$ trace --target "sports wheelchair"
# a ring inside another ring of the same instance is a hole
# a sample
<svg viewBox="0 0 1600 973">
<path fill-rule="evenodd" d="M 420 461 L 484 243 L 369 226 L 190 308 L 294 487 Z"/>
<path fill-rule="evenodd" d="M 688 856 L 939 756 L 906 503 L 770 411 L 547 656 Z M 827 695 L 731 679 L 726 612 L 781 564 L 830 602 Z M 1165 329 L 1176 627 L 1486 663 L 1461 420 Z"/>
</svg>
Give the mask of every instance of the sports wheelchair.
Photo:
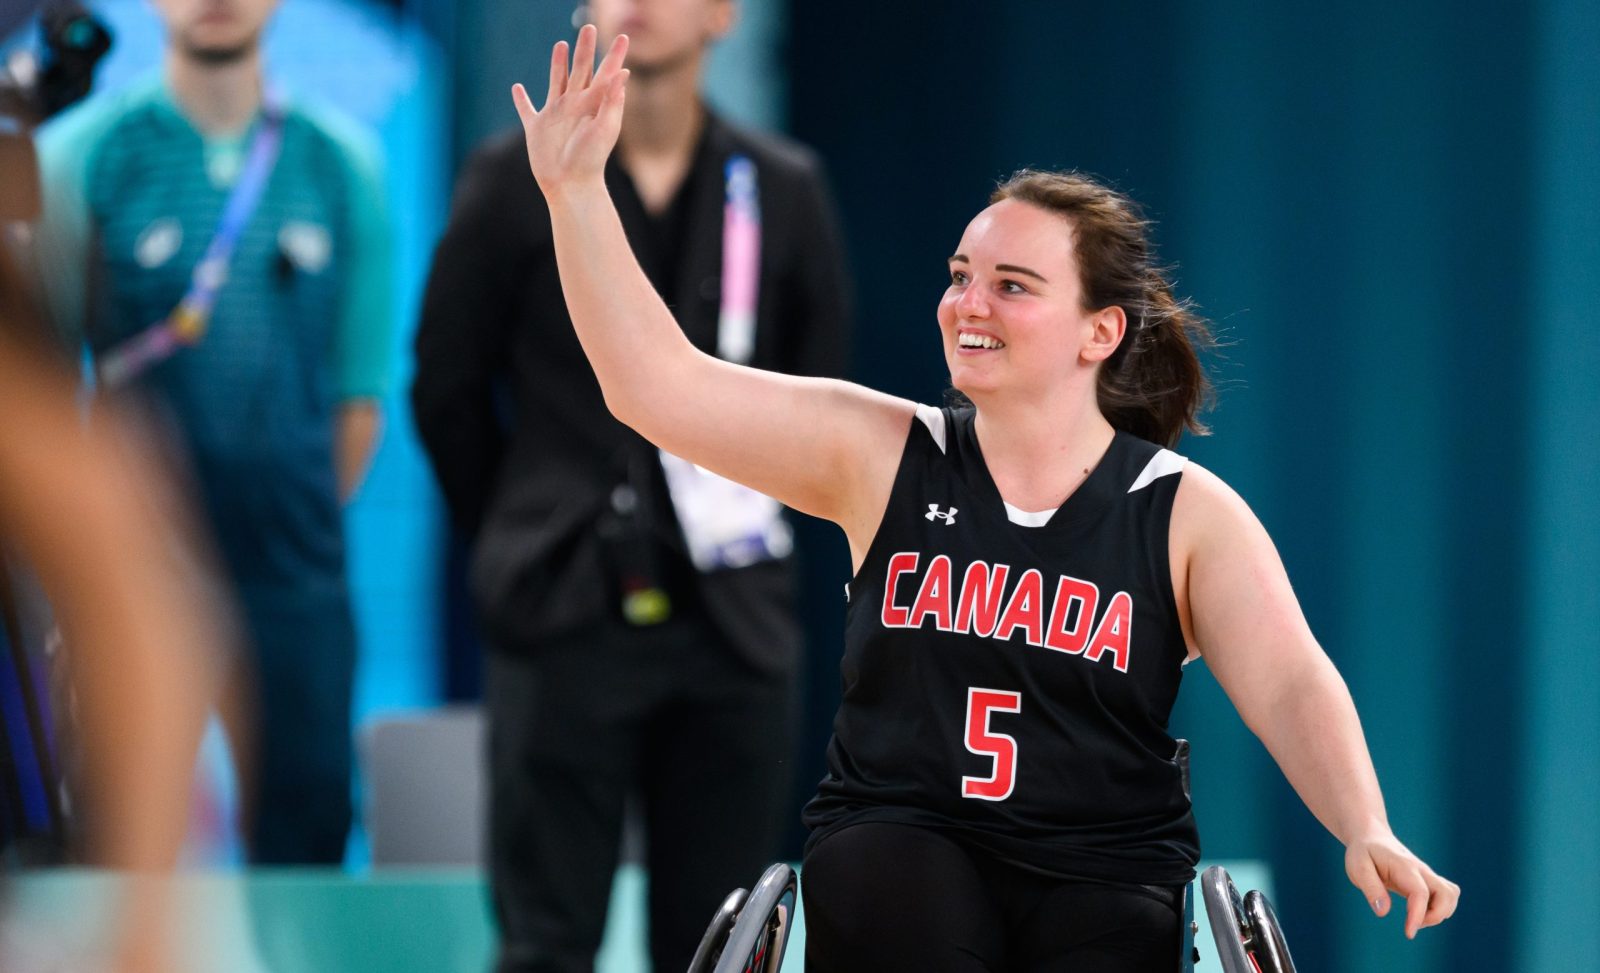
<svg viewBox="0 0 1600 973">
<path fill-rule="evenodd" d="M 702 938 L 689 967 L 689 973 L 779 973 L 797 908 L 798 876 L 788 864 L 776 863 L 767 868 L 753 890 L 737 889 L 730 893 L 719 908 Z"/>
<path fill-rule="evenodd" d="M 1222 973 L 1297 973 L 1273 908 L 1263 893 L 1258 890 L 1250 890 L 1242 898 L 1223 866 L 1211 866 L 1201 875 L 1200 882 Z M 1193 934 L 1197 928 L 1190 917 L 1185 918 L 1185 973 L 1193 970 L 1193 963 L 1197 958 L 1193 945 Z"/>
<path fill-rule="evenodd" d="M 777 973 L 781 969 L 797 906 L 798 877 L 790 866 L 780 863 L 768 867 L 753 891 L 736 889 L 723 902 L 703 936 L 689 968 L 689 973 Z M 1297 973 L 1272 906 L 1262 892 L 1254 889 L 1241 897 L 1223 866 L 1206 868 L 1200 880 L 1222 973 Z M 1194 973 L 1200 957 L 1193 941 L 1197 930 L 1190 891 L 1185 889 L 1180 973 Z"/>
<path fill-rule="evenodd" d="M 779 973 L 797 909 L 798 878 L 792 867 L 778 862 L 766 870 L 752 892 L 737 888 L 724 900 L 702 938 L 687 973 Z M 1261 891 L 1253 890 L 1241 897 L 1223 866 L 1211 866 L 1205 870 L 1199 881 L 1216 947 L 1221 973 L 1297 973 L 1273 908 Z M 1179 973 L 1193 973 L 1200 958 L 1194 939 L 1199 927 L 1194 918 L 1193 886 L 1184 889 Z M 1180 768 L 1183 792 L 1190 795 L 1189 742 L 1180 739 L 1174 759 Z"/>
</svg>

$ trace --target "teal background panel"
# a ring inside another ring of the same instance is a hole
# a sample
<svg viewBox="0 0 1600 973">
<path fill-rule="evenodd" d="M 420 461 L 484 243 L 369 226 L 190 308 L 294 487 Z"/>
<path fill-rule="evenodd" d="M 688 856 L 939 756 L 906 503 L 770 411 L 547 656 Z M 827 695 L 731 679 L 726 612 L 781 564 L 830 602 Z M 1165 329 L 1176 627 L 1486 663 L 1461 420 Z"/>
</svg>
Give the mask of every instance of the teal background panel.
<svg viewBox="0 0 1600 973">
<path fill-rule="evenodd" d="M 1528 463 L 1536 488 L 1530 500 L 1530 568 L 1523 576 L 1530 613 L 1525 633 L 1505 633 L 1502 663 L 1527 667 L 1520 705 L 1529 716 L 1526 763 L 1511 793 L 1518 799 L 1518 818 L 1509 838 L 1519 857 L 1509 912 L 1511 938 L 1525 969 L 1593 969 L 1600 954 L 1600 645 L 1600 508 L 1595 495 L 1600 478 L 1600 334 L 1595 321 L 1600 302 L 1600 187 L 1600 5 L 1584 0 L 1551 0 L 1536 7 L 1536 99 L 1531 113 L 1536 149 L 1533 165 L 1533 292 L 1524 313 L 1507 322 L 1505 340 L 1532 345 L 1537 379 L 1532 388 L 1529 444 L 1518 460 Z"/>
</svg>

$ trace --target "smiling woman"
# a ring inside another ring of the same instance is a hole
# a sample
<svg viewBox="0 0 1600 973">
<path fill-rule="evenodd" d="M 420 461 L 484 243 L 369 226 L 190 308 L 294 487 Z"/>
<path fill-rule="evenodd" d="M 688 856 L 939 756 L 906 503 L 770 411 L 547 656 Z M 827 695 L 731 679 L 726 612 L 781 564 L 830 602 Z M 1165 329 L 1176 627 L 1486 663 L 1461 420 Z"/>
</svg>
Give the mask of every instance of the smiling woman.
<svg viewBox="0 0 1600 973">
<path fill-rule="evenodd" d="M 1395 839 L 1349 692 L 1307 625 L 1271 541 L 1245 503 L 1215 476 L 1168 449 L 1190 428 L 1207 390 L 1192 344 L 1208 338 L 1155 265 L 1134 205 L 1077 173 L 1019 173 L 964 230 L 937 314 L 953 384 L 972 406 L 939 410 L 846 383 L 762 373 L 705 355 L 690 345 L 632 256 L 601 175 L 626 98 L 625 37 L 594 70 L 595 32 L 584 29 L 569 72 L 565 43 L 555 48 L 544 109 L 515 88 L 531 168 L 548 204 L 561 280 L 573 323 L 613 413 L 660 447 L 842 527 L 853 555 L 840 707 L 824 780 L 804 816 L 812 831 L 803 868 L 810 969 L 1169 971 L 1179 950 L 1181 891 L 1199 858 L 1198 835 L 1167 723 L 1187 659 L 1200 654 L 1313 813 L 1346 846 L 1346 874 L 1379 916 L 1389 912 L 1389 890 L 1407 896 L 1406 935 L 1450 917 L 1460 892 Z"/>
<path fill-rule="evenodd" d="M 1171 447 L 1186 429 L 1200 435 L 1209 431 L 1197 417 L 1209 401 L 1211 388 L 1195 350 L 1213 345 L 1209 329 L 1187 301 L 1178 300 L 1148 241 L 1147 224 L 1133 201 L 1080 173 L 1022 170 L 1000 185 L 989 198 L 992 205 L 1011 200 L 1020 220 L 1032 220 L 1046 238 L 1054 232 L 1059 241 L 1042 240 L 1039 255 L 1048 255 L 1061 268 L 1048 280 L 1038 267 L 995 264 L 996 299 L 1029 297 L 1046 288 L 1068 300 L 1076 297 L 1079 311 L 1087 315 L 1099 309 L 1121 310 L 1127 333 L 1096 370 L 1098 408 L 1114 428 Z M 974 271 L 965 252 L 951 257 L 952 286 L 941 306 L 941 324 L 947 307 L 968 290 Z M 1001 339 L 966 327 L 957 334 L 959 347 L 995 348 Z M 1038 218 L 1046 213 L 1058 217 L 1053 227 Z"/>
</svg>

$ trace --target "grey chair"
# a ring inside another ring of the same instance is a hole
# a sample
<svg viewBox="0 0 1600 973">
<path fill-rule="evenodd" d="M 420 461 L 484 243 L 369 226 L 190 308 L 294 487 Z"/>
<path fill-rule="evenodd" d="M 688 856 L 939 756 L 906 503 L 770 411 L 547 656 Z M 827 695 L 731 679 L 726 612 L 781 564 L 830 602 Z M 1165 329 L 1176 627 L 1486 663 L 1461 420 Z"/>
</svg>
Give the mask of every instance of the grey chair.
<svg viewBox="0 0 1600 973">
<path fill-rule="evenodd" d="M 478 708 L 465 706 L 381 716 L 364 725 L 357 737 L 365 788 L 363 810 L 373 866 L 451 865 L 469 867 L 481 864 L 486 804 L 483 764 L 483 720 Z"/>
</svg>

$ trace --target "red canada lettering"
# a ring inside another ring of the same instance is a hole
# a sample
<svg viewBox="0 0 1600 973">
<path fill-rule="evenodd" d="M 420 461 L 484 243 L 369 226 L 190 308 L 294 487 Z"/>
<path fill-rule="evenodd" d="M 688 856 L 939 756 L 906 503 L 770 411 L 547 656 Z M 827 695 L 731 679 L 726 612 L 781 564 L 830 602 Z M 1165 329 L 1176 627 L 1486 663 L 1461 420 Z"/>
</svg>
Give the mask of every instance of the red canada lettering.
<svg viewBox="0 0 1600 973">
<path fill-rule="evenodd" d="M 998 622 L 1009 568 L 1003 564 L 994 566 L 992 572 L 987 562 L 975 561 L 968 568 L 964 576 L 955 618 L 954 631 L 988 637 L 993 635 Z"/>
<path fill-rule="evenodd" d="M 952 628 L 951 563 L 947 555 L 938 555 L 931 560 L 909 615 L 908 627 L 920 628 L 928 615 L 934 616 L 936 627 L 947 632 Z"/>
<path fill-rule="evenodd" d="M 1118 592 L 1112 599 L 1095 633 L 1092 643 L 1085 653 L 1085 659 L 1097 663 L 1107 650 L 1113 654 L 1115 668 L 1121 672 L 1127 672 L 1130 652 L 1132 611 L 1131 597 L 1125 592 Z"/>
<path fill-rule="evenodd" d="M 1029 644 L 1042 645 L 1043 619 L 1042 615 L 1043 581 L 1041 573 L 1035 569 L 1029 569 L 1022 574 L 995 631 L 994 638 L 1008 640 L 1018 627 L 1025 631 Z"/>
<path fill-rule="evenodd" d="M 1045 647 L 1070 654 L 1083 653 L 1089 638 L 1098 601 L 1098 588 L 1091 583 L 1068 576 L 1060 576 L 1046 634 Z M 1073 601 L 1079 605 L 1071 631 L 1065 628 Z"/>
<path fill-rule="evenodd" d="M 908 627 L 908 610 L 895 605 L 893 601 L 899 576 L 915 570 L 920 556 L 914 552 L 895 553 L 889 560 L 886 576 L 884 599 L 881 616 L 882 624 L 889 628 L 899 628 Z"/>
<path fill-rule="evenodd" d="M 1007 591 L 1011 567 L 973 560 L 960 575 L 947 554 L 933 556 L 919 575 L 920 555 L 916 552 L 898 552 L 889 557 L 880 619 L 885 628 L 922 628 L 930 619 L 938 630 L 1011 642 L 1020 629 L 1028 644 L 1098 662 L 1109 653 L 1116 671 L 1127 673 L 1131 660 L 1132 596 L 1123 590 L 1112 596 L 1097 621 L 1101 590 L 1092 582 L 1066 575 L 1059 576 L 1051 597 L 1047 602 L 1044 577 L 1038 569 L 1027 569 L 1020 574 L 1014 587 Z M 908 607 L 896 603 L 898 587 L 908 574 L 917 589 Z"/>
</svg>

